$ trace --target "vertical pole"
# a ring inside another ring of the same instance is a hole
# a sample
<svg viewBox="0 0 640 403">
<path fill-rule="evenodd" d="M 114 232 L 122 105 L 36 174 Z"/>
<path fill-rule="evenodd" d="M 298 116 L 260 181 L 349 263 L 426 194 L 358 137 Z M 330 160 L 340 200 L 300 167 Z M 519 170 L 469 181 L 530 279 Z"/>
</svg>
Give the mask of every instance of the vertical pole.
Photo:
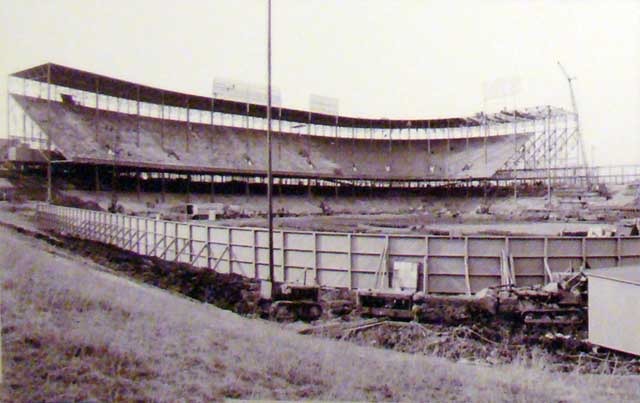
<svg viewBox="0 0 640 403">
<path fill-rule="evenodd" d="M 550 150 L 549 151 L 550 144 L 550 120 L 551 110 L 549 105 L 547 108 L 547 117 L 545 127 L 546 136 L 545 137 L 545 154 L 547 162 L 547 189 L 548 199 L 549 205 L 551 202 L 551 173 Z"/>
<path fill-rule="evenodd" d="M 141 194 L 141 174 L 139 169 L 137 170 L 136 171 L 136 188 L 137 200 L 140 200 Z"/>
<path fill-rule="evenodd" d="M 7 75 L 6 86 L 7 84 L 6 111 L 6 134 L 8 139 L 11 139 L 10 128 L 10 77 L 11 76 Z M 26 134 L 25 132 L 25 136 L 26 138 Z"/>
<path fill-rule="evenodd" d="M 272 288 L 275 281 L 274 275 L 273 228 L 272 197 L 273 178 L 272 175 L 272 150 L 271 137 L 272 123 L 271 119 L 272 95 L 272 89 L 271 85 L 272 77 L 272 56 L 271 52 L 272 42 L 272 30 L 271 21 L 272 1 L 268 0 L 268 19 L 267 24 L 268 28 L 267 39 L 267 70 L 268 72 L 267 83 L 268 100 L 267 111 L 267 176 L 268 182 L 267 187 L 268 209 L 268 238 L 269 260 L 269 279 L 272 283 Z"/>
<path fill-rule="evenodd" d="M 117 157 L 117 145 L 114 136 L 113 146 L 113 150 L 112 171 L 112 181 L 111 185 L 112 189 L 112 194 L 111 198 L 112 198 L 113 207 L 116 208 L 117 202 L 117 193 L 116 189 L 117 185 L 117 175 L 116 171 Z"/>
<path fill-rule="evenodd" d="M 537 170 L 538 165 L 537 160 L 537 140 L 538 136 L 537 129 L 539 116 L 536 116 L 534 120 L 531 123 L 533 135 L 532 139 L 533 141 L 530 148 L 532 150 L 531 155 L 533 170 Z M 532 164 L 527 160 L 526 151 L 523 156 L 524 164 L 524 169 L 528 168 Z"/>
<path fill-rule="evenodd" d="M 278 108 L 278 127 L 277 132 L 278 134 L 282 134 L 282 108 L 280 105 Z M 282 149 L 282 144 L 283 143 L 279 142 L 277 148 L 277 154 L 275 160 L 278 161 L 282 158 L 282 154 L 281 147 Z M 279 191 L 279 195 L 282 196 L 282 180 L 280 180 L 278 186 Z M 260 129 L 261 131 L 263 127 L 261 124 Z"/>
<path fill-rule="evenodd" d="M 569 142 L 568 135 L 569 137 L 568 118 L 568 117 L 566 113 L 567 112 L 563 113 L 564 117 L 564 150 L 565 151 L 564 156 L 564 161 L 563 165 L 565 168 L 569 166 Z M 566 182 L 566 177 L 565 180 Z"/>
<path fill-rule="evenodd" d="M 46 200 L 48 204 L 52 202 L 52 174 L 51 151 L 51 104 L 50 106 L 51 98 L 51 64 L 47 64 L 47 127 L 48 131 L 47 138 L 47 198 Z"/>
<path fill-rule="evenodd" d="M 489 133 L 489 129 L 487 117 L 484 113 L 483 115 L 484 129 L 484 133 L 483 146 L 484 154 L 485 170 L 488 163 L 487 141 L 487 138 Z"/>
<path fill-rule="evenodd" d="M 210 183 L 210 201 L 213 202 L 215 197 L 215 184 L 214 179 L 215 179 L 213 174 L 211 174 L 210 177 L 211 182 Z"/>
<path fill-rule="evenodd" d="M 430 139 L 431 131 L 429 130 L 431 125 L 431 121 L 427 121 L 427 130 L 425 131 L 427 140 L 427 152 L 429 155 L 429 159 L 431 159 L 430 155 L 431 153 L 431 148 Z"/>
<path fill-rule="evenodd" d="M 96 192 L 100 191 L 100 182 L 99 169 L 98 165 L 96 165 L 94 166 L 95 178 L 95 190 Z"/>
<path fill-rule="evenodd" d="M 388 152 L 387 157 L 387 163 L 389 168 L 391 169 L 392 161 L 392 129 L 391 120 L 388 120 L 389 134 Z"/>
<path fill-rule="evenodd" d="M 94 126 L 95 134 L 95 139 L 96 143 L 98 141 L 99 123 L 98 117 L 99 113 L 99 80 L 100 79 L 96 78 L 95 83 L 95 95 L 96 99 L 95 112 L 95 128 Z"/>
<path fill-rule="evenodd" d="M 164 151 L 164 124 L 165 126 L 164 117 L 165 108 L 164 97 L 164 91 L 162 91 L 161 94 L 161 99 L 162 97 L 161 104 L 161 147 Z"/>
<path fill-rule="evenodd" d="M 187 97 L 186 106 L 186 130 L 185 134 L 186 150 L 187 154 L 189 151 L 189 146 L 190 120 L 190 119 L 189 99 Z"/>
<path fill-rule="evenodd" d="M 189 203 L 191 202 L 191 179 L 191 175 L 189 172 L 186 176 L 186 202 Z"/>
<path fill-rule="evenodd" d="M 518 148 L 517 143 L 518 143 L 517 134 L 517 115 L 515 109 L 514 110 L 514 115 L 513 113 L 514 123 L 514 136 L 513 134 L 514 140 L 514 155 L 518 154 L 517 153 Z M 514 163 L 513 167 L 512 172 L 513 185 L 514 199 L 517 199 L 517 190 L 516 167 Z"/>
<path fill-rule="evenodd" d="M 161 202 L 164 203 L 165 201 L 165 191 L 166 193 L 165 186 L 166 188 L 165 181 L 165 174 L 163 171 L 161 174 Z"/>
<path fill-rule="evenodd" d="M 307 158 L 308 162 L 312 161 L 311 160 L 311 152 L 310 139 L 312 127 L 312 113 L 310 109 L 308 116 L 307 133 L 306 137 L 305 135 L 304 145 L 306 148 Z"/>
<path fill-rule="evenodd" d="M 212 96 L 211 100 L 210 117 L 211 125 L 213 128 L 214 124 L 214 115 L 215 101 L 213 97 Z"/>
<path fill-rule="evenodd" d="M 446 143 L 445 164 L 445 177 L 447 181 L 447 184 L 449 184 L 449 163 L 451 147 L 451 143 L 450 136 L 451 136 L 450 129 L 450 121 L 451 120 L 447 119 L 446 136 Z M 448 193 L 449 186 L 447 186 L 447 196 L 449 196 Z"/>
<path fill-rule="evenodd" d="M 215 108 L 215 100 L 212 96 L 211 101 L 210 119 L 211 121 L 211 132 L 209 133 L 210 145 L 213 149 L 214 142 L 215 128 L 214 122 Z M 212 177 L 212 184 L 213 182 L 213 175 Z"/>
<path fill-rule="evenodd" d="M 136 94 L 136 144 L 138 148 L 140 145 L 140 87 L 138 84 Z"/>
</svg>

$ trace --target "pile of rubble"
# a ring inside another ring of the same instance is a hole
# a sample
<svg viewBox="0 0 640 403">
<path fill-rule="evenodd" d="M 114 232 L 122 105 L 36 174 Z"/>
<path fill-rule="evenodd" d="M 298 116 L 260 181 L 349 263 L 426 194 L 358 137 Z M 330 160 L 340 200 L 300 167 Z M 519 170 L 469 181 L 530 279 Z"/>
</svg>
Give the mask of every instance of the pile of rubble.
<svg viewBox="0 0 640 403">
<path fill-rule="evenodd" d="M 327 320 L 303 328 L 300 333 L 345 340 L 361 344 L 411 353 L 417 353 L 441 356 L 449 359 L 483 365 L 506 364 L 517 360 L 534 362 L 536 354 L 544 356 L 544 363 L 554 370 L 599 373 L 624 368 L 625 373 L 640 374 L 640 358 L 634 357 L 597 348 L 587 342 L 587 277 L 581 272 L 571 273 L 554 274 L 554 281 L 544 286 L 517 287 L 512 285 L 492 287 L 483 290 L 475 296 L 463 297 L 433 296 L 415 292 L 411 309 L 413 321 L 394 321 L 384 317 L 365 319 L 360 317 L 363 308 L 359 307 L 348 315 Z M 401 307 L 395 306 L 382 310 L 386 312 L 397 312 Z"/>
<path fill-rule="evenodd" d="M 510 326 L 504 322 L 480 323 L 469 325 L 451 325 L 421 324 L 414 322 L 397 322 L 384 319 L 345 321 L 336 320 L 319 326 L 303 328 L 299 333 L 344 340 L 353 343 L 415 354 L 435 355 L 455 361 L 479 365 L 500 365 L 514 362 L 529 363 L 533 365 L 542 365 L 551 370 L 567 372 L 594 373 L 640 374 L 640 358 L 595 348 L 580 338 L 573 335 L 548 332 L 534 337 L 523 328 L 518 326 Z"/>
<path fill-rule="evenodd" d="M 471 297 L 426 295 L 420 292 L 413 294 L 412 313 L 411 317 L 417 322 L 454 325 L 469 325 L 482 322 L 495 321 L 511 322 L 518 325 L 523 325 L 532 331 L 560 330 L 574 334 L 586 329 L 587 307 L 587 278 L 582 272 L 561 274 L 559 279 L 544 286 L 535 286 L 517 287 L 513 285 L 496 286 L 484 289 Z"/>
</svg>

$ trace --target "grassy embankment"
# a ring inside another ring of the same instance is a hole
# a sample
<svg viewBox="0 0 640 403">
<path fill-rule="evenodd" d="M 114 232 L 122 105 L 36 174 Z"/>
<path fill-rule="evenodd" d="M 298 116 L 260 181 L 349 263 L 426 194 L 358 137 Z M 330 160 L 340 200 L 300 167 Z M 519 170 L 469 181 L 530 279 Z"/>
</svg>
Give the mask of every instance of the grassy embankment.
<svg viewBox="0 0 640 403">
<path fill-rule="evenodd" d="M 243 318 L 228 312 L 96 270 L 95 264 L 33 239 L 3 230 L 0 234 L 3 363 L 4 369 L 3 399 L 7 401 L 75 400 L 96 399 L 103 401 L 124 400 L 176 401 L 185 399 L 197 401 L 221 400 L 225 397 L 276 399 L 451 401 L 625 401 L 640 399 L 640 378 L 548 373 L 542 361 L 533 360 L 492 368 L 455 364 L 439 358 L 405 354 L 298 335 L 271 323 Z"/>
</svg>

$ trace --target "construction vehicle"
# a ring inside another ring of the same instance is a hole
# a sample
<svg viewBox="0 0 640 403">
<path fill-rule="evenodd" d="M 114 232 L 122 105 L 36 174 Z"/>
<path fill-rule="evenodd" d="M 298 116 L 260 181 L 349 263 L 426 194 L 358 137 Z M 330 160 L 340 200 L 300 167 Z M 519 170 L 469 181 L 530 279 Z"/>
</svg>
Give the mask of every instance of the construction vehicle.
<svg viewBox="0 0 640 403">
<path fill-rule="evenodd" d="M 427 294 L 417 290 L 417 278 L 416 267 L 394 264 L 393 279 L 394 287 L 384 287 L 388 282 L 382 281 L 382 287 L 375 289 L 357 290 L 357 309 L 362 316 L 445 324 L 460 324 L 484 318 L 488 320 L 504 320 L 520 324 L 533 330 L 576 328 L 583 327 L 587 320 L 586 276 L 581 272 L 553 273 L 553 281 L 545 286 L 515 286 L 515 277 L 512 272 L 503 267 L 505 272 L 500 285 L 487 288 L 473 295 L 455 296 Z"/>
<path fill-rule="evenodd" d="M 581 272 L 576 273 L 567 273 L 563 279 L 545 286 L 515 287 L 506 287 L 490 289 L 481 296 L 485 298 L 494 299 L 496 304 L 495 315 L 504 318 L 508 318 L 521 323 L 530 330 L 578 328 L 587 324 L 587 277 Z"/>
<path fill-rule="evenodd" d="M 260 297 L 259 306 L 262 315 L 272 320 L 283 322 L 290 322 L 300 320 L 308 322 L 316 320 L 322 316 L 323 310 L 319 300 L 319 287 L 315 285 L 301 285 L 281 283 L 273 283 L 269 281 L 262 281 L 260 284 Z"/>
<path fill-rule="evenodd" d="M 417 284 L 419 264 L 414 262 L 394 262 L 392 277 L 384 267 L 385 265 L 381 259 L 376 273 L 375 284 L 375 288 L 371 289 L 361 289 L 357 291 L 357 307 L 360 315 L 368 317 L 385 317 L 393 319 L 406 320 L 412 320 L 413 297 L 417 289 Z M 388 287 L 391 281 L 393 287 Z"/>
<path fill-rule="evenodd" d="M 366 317 L 386 317 L 391 319 L 408 320 L 413 319 L 412 313 L 413 299 L 413 291 L 390 290 L 358 290 L 357 295 L 357 305 L 360 315 Z"/>
</svg>

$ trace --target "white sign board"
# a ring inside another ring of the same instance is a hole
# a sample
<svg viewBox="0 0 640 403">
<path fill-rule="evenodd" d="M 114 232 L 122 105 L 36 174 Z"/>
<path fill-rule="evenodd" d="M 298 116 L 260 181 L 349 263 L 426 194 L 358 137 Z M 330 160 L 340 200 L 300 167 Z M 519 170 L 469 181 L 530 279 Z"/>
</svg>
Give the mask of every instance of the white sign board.
<svg viewBox="0 0 640 403">
<path fill-rule="evenodd" d="M 418 271 L 419 263 L 415 262 L 405 262 L 397 261 L 393 263 L 393 274 L 392 287 L 397 290 L 404 291 L 416 291 L 417 289 Z"/>
<path fill-rule="evenodd" d="M 221 99 L 252 104 L 263 105 L 268 105 L 268 90 L 266 86 L 262 86 L 229 79 L 214 79 L 213 84 L 212 93 L 213 99 Z M 280 89 L 272 87 L 272 106 L 279 107 L 282 105 Z"/>
<path fill-rule="evenodd" d="M 337 116 L 339 111 L 339 100 L 336 98 L 321 96 L 322 95 L 311 94 L 309 98 L 309 108 L 311 112 L 330 115 Z"/>
</svg>

